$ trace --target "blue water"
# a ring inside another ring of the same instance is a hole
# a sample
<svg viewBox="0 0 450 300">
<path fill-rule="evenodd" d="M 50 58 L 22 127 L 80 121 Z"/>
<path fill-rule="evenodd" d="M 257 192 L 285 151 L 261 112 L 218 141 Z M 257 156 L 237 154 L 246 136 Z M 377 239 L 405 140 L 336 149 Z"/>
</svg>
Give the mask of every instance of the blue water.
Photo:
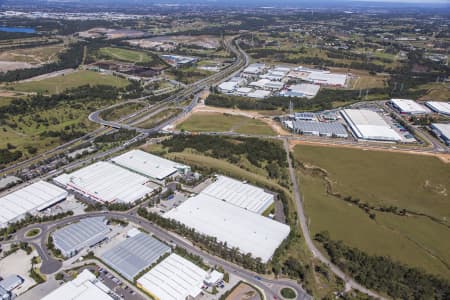
<svg viewBox="0 0 450 300">
<path fill-rule="evenodd" d="M 0 27 L 0 31 L 6 32 L 10 32 L 27 33 L 34 33 L 36 32 L 35 29 L 31 28 L 12 27 Z"/>
</svg>

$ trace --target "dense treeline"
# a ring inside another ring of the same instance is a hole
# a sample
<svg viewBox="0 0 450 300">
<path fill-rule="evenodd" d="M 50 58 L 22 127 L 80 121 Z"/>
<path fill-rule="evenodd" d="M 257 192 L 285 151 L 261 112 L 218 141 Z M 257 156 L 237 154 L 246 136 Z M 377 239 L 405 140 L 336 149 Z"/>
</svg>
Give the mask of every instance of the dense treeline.
<svg viewBox="0 0 450 300">
<path fill-rule="evenodd" d="M 315 240 L 321 243 L 333 262 L 360 283 L 369 288 L 386 293 L 394 298 L 401 299 L 450 299 L 450 282 L 433 275 L 425 273 L 423 270 L 411 268 L 394 261 L 387 257 L 369 255 L 356 248 L 352 248 L 345 245 L 340 241 L 332 241 L 326 231 L 315 235 Z"/>
<path fill-rule="evenodd" d="M 0 149 L 0 167 L 9 163 L 17 160 L 22 157 L 22 152 L 18 150 L 12 151 L 9 149 Z"/>
<path fill-rule="evenodd" d="M 0 31 L 0 40 L 4 40 L 17 39 L 29 38 L 38 36 L 38 34 L 34 33 L 13 32 L 10 32 Z"/>
<path fill-rule="evenodd" d="M 163 146 L 168 148 L 168 152 L 181 152 L 187 148 L 193 149 L 202 153 L 218 159 L 225 159 L 231 162 L 238 163 L 240 156 L 245 156 L 254 166 L 261 167 L 263 162 L 274 163 L 281 167 L 287 167 L 287 161 L 285 153 L 279 144 L 272 142 L 255 138 L 233 138 L 203 135 L 193 136 L 187 136 L 179 135 L 162 142 Z"/>
<path fill-rule="evenodd" d="M 321 89 L 315 98 L 311 99 L 295 97 L 273 96 L 262 99 L 258 99 L 220 94 L 210 94 L 205 101 L 206 106 L 207 105 L 230 108 L 237 108 L 247 110 L 274 110 L 279 108 L 288 110 L 290 101 L 291 99 L 295 110 L 296 109 L 305 110 L 320 110 L 331 109 L 333 101 L 341 101 L 350 103 L 364 99 L 366 93 L 365 89 L 361 94 L 359 90 L 325 89 Z M 385 89 L 377 88 L 367 90 L 368 95 L 380 95 L 379 99 L 384 99 L 389 91 Z"/>
<path fill-rule="evenodd" d="M 109 143 L 121 141 L 129 140 L 136 136 L 137 136 L 137 132 L 135 130 L 131 130 L 123 129 L 122 128 L 117 131 L 110 134 L 104 135 L 98 136 L 100 137 L 95 138 L 94 142 L 97 143 Z"/>
<path fill-rule="evenodd" d="M 230 248 L 226 242 L 217 241 L 217 238 L 202 234 L 194 230 L 175 220 L 165 218 L 155 213 L 146 211 L 148 210 L 141 207 L 138 211 L 138 215 L 156 224 L 161 227 L 169 230 L 186 237 L 196 245 L 226 260 L 240 265 L 247 269 L 260 273 L 266 273 L 266 265 L 262 263 L 260 258 L 253 258 L 250 253 L 244 254 L 240 252 L 238 248 L 234 247 Z"/>
<path fill-rule="evenodd" d="M 69 68 L 77 68 L 81 64 L 83 55 L 83 51 L 84 43 L 76 43 L 71 45 L 69 49 L 59 54 L 58 60 L 52 63 L 46 64 L 36 68 L 12 70 L 4 73 L 0 73 L 0 82 L 10 82 L 22 80 L 26 79 L 40 75 L 49 73 Z"/>
</svg>

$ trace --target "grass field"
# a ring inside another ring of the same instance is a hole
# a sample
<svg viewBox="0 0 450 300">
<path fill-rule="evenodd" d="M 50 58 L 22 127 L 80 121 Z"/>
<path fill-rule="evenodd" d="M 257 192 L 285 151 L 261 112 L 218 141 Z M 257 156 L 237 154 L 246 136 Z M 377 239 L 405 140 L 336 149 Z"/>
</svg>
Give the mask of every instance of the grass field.
<svg viewBox="0 0 450 300">
<path fill-rule="evenodd" d="M 370 254 L 389 256 L 395 260 L 450 279 L 450 244 L 449 227 L 423 216 L 401 216 L 387 212 L 375 211 L 376 219 L 371 219 L 367 213 L 357 206 L 327 193 L 325 182 L 321 177 L 310 172 L 299 171 L 300 183 L 310 230 L 312 234 L 327 230 L 333 240 L 341 240 L 346 244 L 360 249 Z M 302 162 L 322 168 L 328 172 L 328 177 L 332 181 L 334 192 L 359 198 L 364 202 L 377 205 L 381 203 L 411 209 L 438 217 L 444 222 L 448 220 L 449 206 L 448 196 L 439 193 L 450 187 L 449 178 L 449 166 L 432 157 L 337 148 L 305 146 L 296 146 L 295 157 Z M 429 189 L 426 182 L 436 184 L 434 191 Z"/>
<path fill-rule="evenodd" d="M 17 91 L 42 93 L 47 94 L 53 94 L 60 93 L 67 89 L 78 87 L 84 85 L 108 85 L 118 87 L 124 87 L 128 85 L 128 81 L 126 79 L 110 75 L 104 75 L 97 72 L 84 70 L 80 70 L 63 76 L 59 76 L 36 81 L 22 82 L 13 84 L 8 86 L 10 88 Z"/>
<path fill-rule="evenodd" d="M 103 58 L 107 58 L 114 59 L 126 62 L 137 63 L 146 63 L 152 61 L 152 57 L 147 53 L 143 51 L 139 51 L 120 48 L 109 47 L 105 47 L 98 50 L 98 54 Z"/>
<path fill-rule="evenodd" d="M 246 134 L 275 135 L 275 132 L 265 123 L 259 120 L 240 116 L 217 113 L 195 113 L 182 123 L 177 126 L 177 129 L 195 132 L 226 132 L 231 131 Z"/>
<path fill-rule="evenodd" d="M 137 127 L 144 128 L 152 128 L 166 120 L 176 115 L 181 112 L 181 109 L 175 108 L 169 108 L 167 109 L 162 111 L 156 114 L 150 118 L 138 124 L 137 123 Z"/>
<path fill-rule="evenodd" d="M 419 100 L 446 101 L 450 100 L 450 89 L 446 83 L 431 83 L 429 84 L 423 85 L 418 87 L 418 89 L 424 88 L 423 89 L 428 89 L 428 93 Z"/>
<path fill-rule="evenodd" d="M 134 112 L 145 107 L 145 104 L 141 103 L 128 103 L 123 105 L 122 105 L 109 110 L 106 110 L 101 113 L 101 116 L 104 120 L 111 121 L 117 120 Z"/>
</svg>

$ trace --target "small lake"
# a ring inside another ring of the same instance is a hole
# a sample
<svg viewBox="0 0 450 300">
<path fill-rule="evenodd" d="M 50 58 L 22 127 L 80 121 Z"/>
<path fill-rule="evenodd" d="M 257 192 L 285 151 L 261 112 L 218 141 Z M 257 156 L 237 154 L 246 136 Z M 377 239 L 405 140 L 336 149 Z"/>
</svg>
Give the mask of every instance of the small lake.
<svg viewBox="0 0 450 300">
<path fill-rule="evenodd" d="M 0 27 L 0 31 L 6 32 L 10 32 L 27 33 L 34 33 L 36 32 L 35 29 L 31 28 L 17 27 Z"/>
</svg>

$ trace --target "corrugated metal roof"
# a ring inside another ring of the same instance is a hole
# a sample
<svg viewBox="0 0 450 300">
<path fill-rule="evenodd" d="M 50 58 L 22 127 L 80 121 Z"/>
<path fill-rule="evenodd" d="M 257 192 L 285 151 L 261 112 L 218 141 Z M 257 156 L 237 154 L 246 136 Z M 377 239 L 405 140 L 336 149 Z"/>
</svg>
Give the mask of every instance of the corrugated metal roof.
<svg viewBox="0 0 450 300">
<path fill-rule="evenodd" d="M 0 227 L 6 226 L 8 222 L 10 222 L 28 213 L 38 210 L 42 210 L 66 198 L 68 193 L 64 190 L 50 183 L 44 181 L 40 181 L 0 198 Z"/>
<path fill-rule="evenodd" d="M 162 300 L 184 300 L 189 296 L 196 297 L 201 292 L 201 288 L 208 273 L 191 262 L 176 254 L 172 254 L 165 259 L 136 281 L 142 286 L 142 288 Z"/>
<path fill-rule="evenodd" d="M 205 188 L 202 192 L 203 193 L 221 200 L 223 200 L 229 203 L 256 213 L 262 214 L 274 201 L 274 196 L 271 194 L 264 191 L 264 189 L 224 176 L 218 175 L 216 181 Z"/>
<path fill-rule="evenodd" d="M 310 133 L 314 132 L 320 135 L 326 135 L 328 136 L 333 135 L 341 137 L 348 136 L 348 134 L 346 130 L 342 124 L 338 122 L 328 122 L 330 123 L 324 122 L 309 121 L 299 120 L 294 120 L 293 122 L 296 131 L 300 131 L 304 133 Z"/>
<path fill-rule="evenodd" d="M 108 226 L 105 223 L 105 217 L 95 217 L 83 219 L 76 223 L 68 225 L 55 231 L 52 235 L 55 246 L 62 251 L 63 254 L 67 256 L 79 251 L 83 248 L 91 246 L 104 239 L 110 230 Z"/>
<path fill-rule="evenodd" d="M 220 241 L 227 242 L 228 246 L 239 248 L 242 253 L 251 253 L 253 257 L 260 257 L 263 262 L 268 261 L 272 256 L 274 252 L 290 232 L 290 227 L 286 225 L 241 208 L 203 193 L 188 199 L 179 206 L 166 213 L 164 217 L 174 219 L 199 232 L 216 238 Z"/>
<path fill-rule="evenodd" d="M 104 253 L 101 258 L 105 263 L 109 265 L 130 281 L 133 281 L 134 277 L 142 271 L 154 263 L 163 255 L 170 252 L 171 248 L 158 240 L 144 233 L 140 233 L 132 237 L 128 238 L 113 248 Z"/>
<path fill-rule="evenodd" d="M 64 174 L 55 178 L 54 181 L 67 186 L 67 188 L 76 190 L 85 194 L 93 199 L 103 202 L 118 202 L 131 203 L 139 199 L 152 192 L 152 189 L 144 185 L 148 180 L 147 178 L 116 165 L 106 162 L 98 162 L 69 174 Z"/>
<path fill-rule="evenodd" d="M 112 159 L 113 162 L 119 165 L 129 169 L 146 176 L 160 180 L 172 175 L 176 172 L 178 167 L 183 165 L 143 151 L 139 150 L 132 150 Z"/>
</svg>

